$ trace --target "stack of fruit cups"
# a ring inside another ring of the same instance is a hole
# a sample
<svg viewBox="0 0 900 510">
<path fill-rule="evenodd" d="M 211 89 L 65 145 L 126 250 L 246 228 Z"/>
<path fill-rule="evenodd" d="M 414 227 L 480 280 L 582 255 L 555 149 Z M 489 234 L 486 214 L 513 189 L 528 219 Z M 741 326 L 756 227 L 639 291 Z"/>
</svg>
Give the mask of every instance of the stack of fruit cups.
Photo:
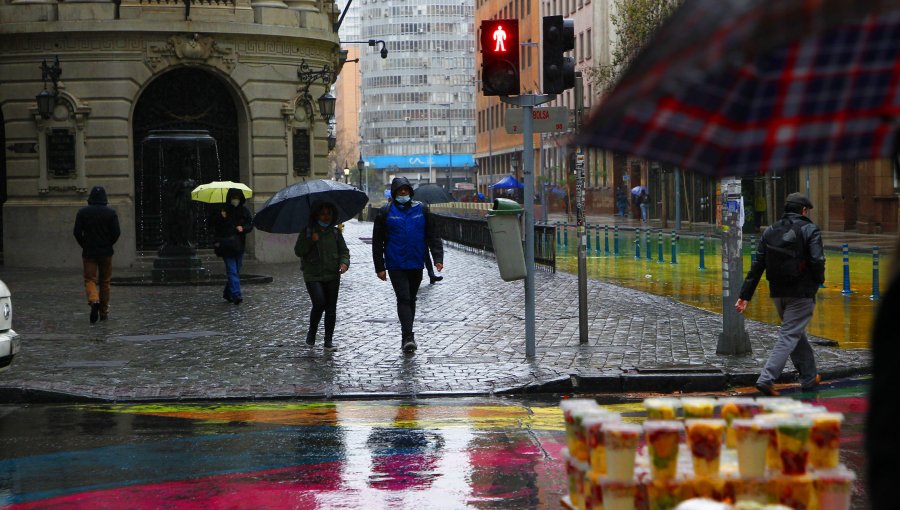
<svg viewBox="0 0 900 510">
<path fill-rule="evenodd" d="M 682 481 L 677 479 L 680 442 L 680 437 L 684 430 L 683 423 L 673 419 L 668 420 L 649 420 L 644 423 L 645 436 L 647 447 L 651 478 L 646 484 L 648 501 L 650 509 L 671 509 L 682 499 L 681 488 Z"/>
<path fill-rule="evenodd" d="M 744 398 L 743 397 L 723 399 L 720 411 L 720 417 L 726 421 L 726 434 L 725 443 L 728 448 L 736 449 L 736 440 L 734 431 L 732 427 L 732 423 L 734 419 L 752 418 L 761 412 L 761 405 L 752 398 Z"/>
<path fill-rule="evenodd" d="M 620 422 L 607 422 L 603 427 L 606 458 L 606 477 L 599 477 L 602 493 L 604 510 L 634 510 L 639 485 L 635 478 L 635 463 L 637 448 L 643 430 L 640 425 Z"/>
<path fill-rule="evenodd" d="M 720 461 L 725 429 L 725 420 L 708 418 L 706 419 L 692 419 L 686 420 L 686 430 L 687 442 L 691 452 L 695 478 L 719 478 Z"/>
<path fill-rule="evenodd" d="M 839 454 L 841 427 L 843 415 L 839 413 L 815 413 L 807 415 L 812 421 L 810 436 L 810 451 L 809 462 L 811 466 L 817 469 L 836 469 L 839 464 Z"/>
<path fill-rule="evenodd" d="M 587 474 L 584 489 L 585 507 L 589 510 L 594 508 L 603 509 L 602 489 L 600 484 L 601 478 L 606 475 L 607 469 L 605 440 L 603 432 L 605 425 L 613 423 L 621 423 L 621 417 L 618 413 L 603 412 L 586 414 L 582 420 L 589 453 L 589 470 Z"/>
<path fill-rule="evenodd" d="M 852 485 L 856 478 L 855 474 L 851 471 L 845 468 L 840 468 L 831 470 L 822 470 L 817 472 L 815 482 L 815 487 L 819 510 L 849 510 L 851 502 Z"/>
<path fill-rule="evenodd" d="M 567 444 L 570 455 L 582 461 L 586 462 L 588 458 L 587 446 L 584 436 L 584 432 L 581 421 L 584 415 L 590 412 L 603 411 L 594 399 L 569 399 L 561 401 L 560 406 L 564 415 Z"/>
<path fill-rule="evenodd" d="M 696 397 L 692 398 L 685 398 L 681 399 L 685 419 L 693 419 L 712 418 L 714 415 L 716 401 L 712 398 L 702 397 Z"/>
<path fill-rule="evenodd" d="M 586 510 L 584 495 L 585 493 L 585 481 L 589 468 L 587 463 L 579 460 L 570 454 L 569 448 L 562 448 L 562 455 L 565 462 L 569 496 L 572 507 L 581 510 Z"/>
</svg>

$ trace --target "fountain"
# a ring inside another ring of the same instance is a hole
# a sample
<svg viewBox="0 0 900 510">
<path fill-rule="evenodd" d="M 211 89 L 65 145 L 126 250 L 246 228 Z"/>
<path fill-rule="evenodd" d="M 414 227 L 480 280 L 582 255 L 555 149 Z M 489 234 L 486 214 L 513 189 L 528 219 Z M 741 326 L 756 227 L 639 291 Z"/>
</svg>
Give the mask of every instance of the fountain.
<svg viewBox="0 0 900 510">
<path fill-rule="evenodd" d="M 212 275 L 203 265 L 203 261 L 196 249 L 209 247 L 211 238 L 205 215 L 204 204 L 191 200 L 191 192 L 199 183 L 222 179 L 221 168 L 216 141 L 206 130 L 152 130 L 141 140 L 140 149 L 139 208 L 142 213 L 137 234 L 144 246 L 159 246 L 149 280 L 145 277 L 114 277 L 112 283 L 118 285 L 216 285 L 225 283 L 225 275 Z M 271 277 L 255 275 L 241 275 L 242 283 L 267 283 L 272 281 Z M 149 175 L 151 182 L 144 182 Z"/>
</svg>

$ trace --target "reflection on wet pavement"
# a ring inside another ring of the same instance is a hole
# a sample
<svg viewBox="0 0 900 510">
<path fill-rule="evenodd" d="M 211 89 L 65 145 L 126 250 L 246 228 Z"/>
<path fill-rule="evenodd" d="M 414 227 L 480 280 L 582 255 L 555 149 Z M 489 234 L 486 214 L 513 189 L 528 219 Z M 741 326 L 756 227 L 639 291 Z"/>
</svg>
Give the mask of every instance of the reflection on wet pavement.
<svg viewBox="0 0 900 510">
<path fill-rule="evenodd" d="M 500 398 L 450 398 L 409 401 L 368 401 L 257 403 L 42 406 L 0 406 L 3 419 L 0 423 L 0 508 L 174 508 L 178 509 L 255 508 L 556 508 L 567 487 L 560 452 L 565 443 L 563 420 L 555 398 L 539 400 Z M 841 460 L 862 475 L 862 422 L 865 410 L 865 379 L 829 385 L 817 395 L 794 395 L 813 399 L 845 415 Z M 644 419 L 640 398 L 608 405 L 635 422 Z"/>
<path fill-rule="evenodd" d="M 654 231 L 651 243 L 651 258 L 647 259 L 645 234 L 641 235 L 641 259 L 635 259 L 633 232 L 624 231 L 620 233 L 618 257 L 613 256 L 613 239 L 610 231 L 610 255 L 605 255 L 602 231 L 601 236 L 601 251 L 597 253 L 595 243 L 587 254 L 588 277 L 671 298 L 687 304 L 718 313 L 722 313 L 721 278 L 721 258 L 718 240 L 705 239 L 704 262 L 705 270 L 699 270 L 699 243 L 696 238 L 684 237 L 677 242 L 677 264 L 671 264 L 671 238 L 667 234 L 663 241 L 663 262 L 659 263 L 658 240 Z M 851 253 L 849 258 L 851 295 L 843 296 L 843 268 L 842 253 L 826 249 L 826 285 L 818 292 L 816 310 L 807 331 L 813 335 L 836 341 L 843 348 L 868 348 L 870 330 L 877 304 L 869 298 L 873 291 L 872 255 L 863 253 Z M 769 289 L 764 275 L 749 308 L 745 313 L 747 318 L 773 324 L 781 323 L 768 295 Z M 577 274 L 577 249 L 572 238 L 568 247 L 558 246 L 557 265 L 559 269 Z M 888 271 L 880 270 L 879 286 L 882 293 L 887 287 Z M 744 249 L 744 274 L 750 267 L 750 250 L 748 244 Z M 881 268 L 889 267 L 890 260 L 883 254 L 880 260 Z"/>
</svg>

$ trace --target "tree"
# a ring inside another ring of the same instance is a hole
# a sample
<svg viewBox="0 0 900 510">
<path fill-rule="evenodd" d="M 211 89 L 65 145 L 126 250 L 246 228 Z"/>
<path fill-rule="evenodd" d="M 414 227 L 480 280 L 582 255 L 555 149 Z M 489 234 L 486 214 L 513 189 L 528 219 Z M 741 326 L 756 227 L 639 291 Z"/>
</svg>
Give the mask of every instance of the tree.
<svg viewBox="0 0 900 510">
<path fill-rule="evenodd" d="M 649 40 L 652 35 L 684 0 L 615 0 L 614 8 L 610 17 L 615 34 L 611 60 L 610 64 L 597 66 L 587 69 L 588 78 L 594 85 L 598 91 L 604 91 L 611 87 L 631 61 Z"/>
</svg>

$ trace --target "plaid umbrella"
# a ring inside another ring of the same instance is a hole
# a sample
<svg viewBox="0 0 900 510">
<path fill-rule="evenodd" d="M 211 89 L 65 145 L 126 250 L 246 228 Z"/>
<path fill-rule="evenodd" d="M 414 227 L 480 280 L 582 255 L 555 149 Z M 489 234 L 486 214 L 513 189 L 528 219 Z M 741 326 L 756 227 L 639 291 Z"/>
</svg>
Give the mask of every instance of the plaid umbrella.
<svg viewBox="0 0 900 510">
<path fill-rule="evenodd" d="M 572 143 L 611 149 L 713 175 L 753 175 L 774 169 L 888 157 L 894 149 L 900 103 L 900 0 L 686 0 L 623 74 L 617 84 L 593 112 Z"/>
</svg>

